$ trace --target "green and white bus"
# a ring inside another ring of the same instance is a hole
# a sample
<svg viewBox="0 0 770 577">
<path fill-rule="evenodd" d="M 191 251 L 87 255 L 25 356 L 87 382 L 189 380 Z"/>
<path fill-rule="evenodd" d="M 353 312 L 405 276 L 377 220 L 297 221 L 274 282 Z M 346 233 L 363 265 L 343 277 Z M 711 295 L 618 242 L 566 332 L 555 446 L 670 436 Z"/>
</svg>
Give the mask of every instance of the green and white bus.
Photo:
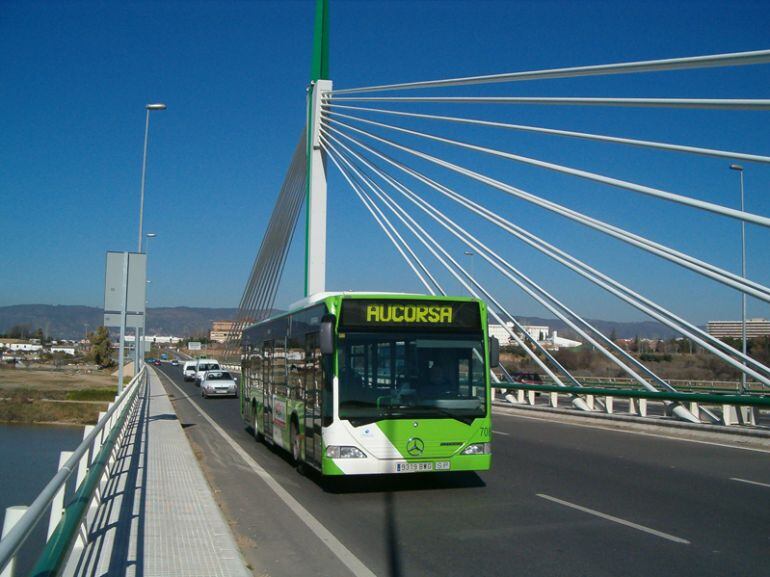
<svg viewBox="0 0 770 577">
<path fill-rule="evenodd" d="M 322 293 L 299 302 L 292 311 L 247 327 L 242 336 L 242 373 L 239 408 L 245 422 L 252 426 L 256 437 L 288 450 L 298 465 L 308 465 L 326 475 L 338 475 L 489 470 L 491 462 L 490 366 L 497 366 L 498 342 L 487 334 L 487 310 L 483 302 L 473 298 L 371 293 Z"/>
</svg>

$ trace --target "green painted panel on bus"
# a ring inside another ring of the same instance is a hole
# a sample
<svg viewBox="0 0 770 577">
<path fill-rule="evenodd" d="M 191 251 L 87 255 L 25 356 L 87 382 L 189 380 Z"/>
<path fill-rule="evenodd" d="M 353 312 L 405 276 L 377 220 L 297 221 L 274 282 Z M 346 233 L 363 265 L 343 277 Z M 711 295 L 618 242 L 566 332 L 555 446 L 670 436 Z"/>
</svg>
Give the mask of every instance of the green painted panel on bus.
<svg viewBox="0 0 770 577">
<path fill-rule="evenodd" d="M 480 418 L 475 420 L 469 425 L 454 419 L 403 419 L 383 420 L 376 423 L 378 427 L 401 455 L 405 459 L 436 458 L 448 458 L 458 453 L 470 443 L 490 442 L 490 418 Z"/>
</svg>

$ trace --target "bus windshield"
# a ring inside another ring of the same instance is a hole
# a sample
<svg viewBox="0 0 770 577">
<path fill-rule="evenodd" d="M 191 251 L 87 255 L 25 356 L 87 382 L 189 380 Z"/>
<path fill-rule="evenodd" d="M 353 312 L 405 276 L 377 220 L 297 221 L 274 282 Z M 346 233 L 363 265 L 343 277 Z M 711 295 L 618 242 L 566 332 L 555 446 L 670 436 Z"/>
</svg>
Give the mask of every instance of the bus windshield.
<svg viewBox="0 0 770 577">
<path fill-rule="evenodd" d="M 348 332 L 339 334 L 339 412 L 340 418 L 364 423 L 382 419 L 411 418 L 453 418 L 467 422 L 486 415 L 486 395 L 483 342 L 480 333 L 457 334 L 435 333 L 360 333 Z"/>
</svg>

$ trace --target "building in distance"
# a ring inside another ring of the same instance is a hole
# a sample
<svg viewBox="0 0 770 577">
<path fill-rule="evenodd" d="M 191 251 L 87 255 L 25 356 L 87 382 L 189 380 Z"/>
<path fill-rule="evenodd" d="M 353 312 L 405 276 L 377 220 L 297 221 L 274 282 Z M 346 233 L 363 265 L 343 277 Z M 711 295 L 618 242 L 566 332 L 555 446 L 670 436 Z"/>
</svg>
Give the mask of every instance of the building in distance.
<svg viewBox="0 0 770 577">
<path fill-rule="evenodd" d="M 558 336 L 557 331 L 550 331 L 550 327 L 539 325 L 522 325 L 522 329 L 545 348 L 556 350 L 560 348 L 573 348 L 581 345 L 582 343 L 578 341 L 563 338 Z M 489 336 L 497 338 L 502 346 L 517 346 L 517 343 L 512 339 L 508 330 L 517 331 L 512 322 L 507 322 L 505 326 L 497 324 L 489 324 Z"/>
<path fill-rule="evenodd" d="M 213 321 L 209 337 L 212 342 L 225 343 L 232 337 L 237 340 L 240 340 L 242 334 L 242 330 L 237 330 L 238 321 L 226 320 L 220 320 L 218 321 Z M 247 326 L 251 322 L 245 322 L 243 326 Z"/>
<path fill-rule="evenodd" d="M 734 338 L 742 338 L 742 324 L 741 320 L 731 321 L 709 321 L 707 325 L 708 332 L 712 337 L 723 338 L 727 337 Z M 746 319 L 746 334 L 747 338 L 770 336 L 770 321 L 762 318 Z"/>
</svg>

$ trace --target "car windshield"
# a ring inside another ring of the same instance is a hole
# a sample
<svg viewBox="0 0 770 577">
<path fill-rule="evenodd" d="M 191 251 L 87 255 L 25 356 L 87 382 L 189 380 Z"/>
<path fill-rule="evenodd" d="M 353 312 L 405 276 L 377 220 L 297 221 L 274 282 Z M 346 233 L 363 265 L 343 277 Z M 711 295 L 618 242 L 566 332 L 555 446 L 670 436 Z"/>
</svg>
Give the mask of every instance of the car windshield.
<svg viewBox="0 0 770 577">
<path fill-rule="evenodd" d="M 214 363 L 206 364 L 208 363 L 203 363 L 199 365 L 198 366 L 198 371 L 218 370 L 220 368 L 218 364 Z"/>
<path fill-rule="evenodd" d="M 340 367 L 339 412 L 341 418 L 361 422 L 392 418 L 454 418 L 466 421 L 485 415 L 486 402 L 482 338 L 480 334 L 450 335 L 445 334 L 359 333 L 348 332 L 339 334 Z"/>
<path fill-rule="evenodd" d="M 233 380 L 229 372 L 211 372 L 206 375 L 206 380 Z"/>
</svg>

